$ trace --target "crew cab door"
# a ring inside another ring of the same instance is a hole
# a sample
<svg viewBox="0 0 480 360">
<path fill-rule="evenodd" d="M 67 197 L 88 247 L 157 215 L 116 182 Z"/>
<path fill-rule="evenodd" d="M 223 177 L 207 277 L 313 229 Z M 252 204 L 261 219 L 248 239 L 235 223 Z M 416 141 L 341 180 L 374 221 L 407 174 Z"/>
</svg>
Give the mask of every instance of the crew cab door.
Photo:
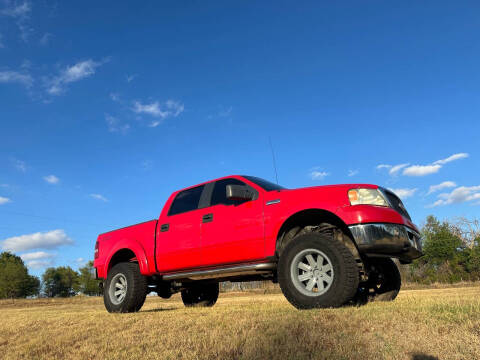
<svg viewBox="0 0 480 360">
<path fill-rule="evenodd" d="M 226 192 L 227 185 L 248 185 L 243 182 L 234 178 L 220 180 L 208 185 L 213 186 L 210 201 L 210 206 L 202 209 L 201 239 L 202 247 L 202 264 L 207 265 L 215 265 L 251 261 L 265 258 L 264 239 L 263 205 L 260 193 L 252 188 L 257 194 L 256 200 L 238 201 L 227 199 Z"/>
<path fill-rule="evenodd" d="M 156 261 L 158 271 L 165 272 L 196 267 L 201 265 L 201 243 L 200 239 L 201 223 L 201 219 L 205 209 L 199 209 L 201 202 L 202 196 L 205 186 L 203 185 L 179 192 L 173 200 L 166 216 L 161 216 L 157 225 L 156 238 Z"/>
</svg>

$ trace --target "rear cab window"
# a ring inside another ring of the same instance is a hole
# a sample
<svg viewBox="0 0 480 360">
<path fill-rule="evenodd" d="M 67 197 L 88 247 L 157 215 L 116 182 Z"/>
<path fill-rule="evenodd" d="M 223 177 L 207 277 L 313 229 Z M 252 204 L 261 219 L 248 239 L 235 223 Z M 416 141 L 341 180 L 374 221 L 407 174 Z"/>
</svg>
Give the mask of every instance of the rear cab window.
<svg viewBox="0 0 480 360">
<path fill-rule="evenodd" d="M 200 200 L 204 188 L 204 184 L 193 188 L 182 191 L 178 193 L 173 201 L 168 214 L 169 216 L 183 213 L 198 209 Z"/>
</svg>

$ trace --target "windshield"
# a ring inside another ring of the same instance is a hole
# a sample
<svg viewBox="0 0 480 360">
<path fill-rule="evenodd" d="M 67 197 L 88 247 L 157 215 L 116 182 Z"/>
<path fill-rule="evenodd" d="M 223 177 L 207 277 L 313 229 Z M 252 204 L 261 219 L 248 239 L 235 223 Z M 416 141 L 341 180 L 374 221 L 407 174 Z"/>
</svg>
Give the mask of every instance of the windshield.
<svg viewBox="0 0 480 360">
<path fill-rule="evenodd" d="M 279 185 L 257 177 L 251 176 L 243 176 L 243 177 L 259 186 L 265 190 L 268 191 L 287 189 Z"/>
</svg>

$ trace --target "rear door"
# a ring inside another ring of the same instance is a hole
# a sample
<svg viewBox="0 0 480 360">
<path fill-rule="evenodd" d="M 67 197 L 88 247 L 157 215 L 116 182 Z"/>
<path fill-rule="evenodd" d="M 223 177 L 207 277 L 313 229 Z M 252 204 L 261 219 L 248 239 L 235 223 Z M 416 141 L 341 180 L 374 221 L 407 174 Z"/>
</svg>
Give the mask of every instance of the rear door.
<svg viewBox="0 0 480 360">
<path fill-rule="evenodd" d="M 167 216 L 161 217 L 157 229 L 157 244 L 156 249 L 157 263 L 157 267 L 160 272 L 165 272 L 196 267 L 201 265 L 201 245 L 200 236 L 202 215 L 204 211 L 199 209 L 201 202 L 202 196 L 205 186 L 202 185 L 179 192 L 172 202 Z"/>
<path fill-rule="evenodd" d="M 215 181 L 209 206 L 201 210 L 202 216 L 201 236 L 202 240 L 202 264 L 207 265 L 216 265 L 243 262 L 262 259 L 265 257 L 264 242 L 264 230 L 262 194 L 252 188 L 258 195 L 255 200 L 242 202 L 226 199 L 226 185 L 248 185 L 238 179 L 234 178 Z"/>
</svg>

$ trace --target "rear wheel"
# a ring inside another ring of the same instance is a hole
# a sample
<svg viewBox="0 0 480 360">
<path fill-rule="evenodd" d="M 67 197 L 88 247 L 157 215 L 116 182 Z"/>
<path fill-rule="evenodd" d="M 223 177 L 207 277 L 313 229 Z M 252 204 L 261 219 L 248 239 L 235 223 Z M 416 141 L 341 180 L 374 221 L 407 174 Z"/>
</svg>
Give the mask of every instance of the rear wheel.
<svg viewBox="0 0 480 360">
<path fill-rule="evenodd" d="M 218 298 L 219 292 L 219 283 L 194 283 L 181 291 L 181 297 L 183 302 L 185 306 L 190 307 L 194 306 L 205 307 L 209 307 L 213 306 L 216 302 Z"/>
<path fill-rule="evenodd" d="M 299 309 L 334 307 L 341 306 L 353 297 L 358 286 L 359 276 L 358 268 L 351 252 L 347 247 L 327 234 L 321 233 L 312 233 L 299 236 L 287 244 L 280 257 L 278 265 L 278 280 L 283 293 L 289 302 Z"/>
<path fill-rule="evenodd" d="M 141 275 L 138 264 L 136 263 L 118 263 L 110 271 L 107 277 L 106 283 L 104 287 L 104 303 L 107 311 L 123 313 L 139 311 L 143 305 L 147 294 L 147 281 L 145 277 Z"/>
</svg>

